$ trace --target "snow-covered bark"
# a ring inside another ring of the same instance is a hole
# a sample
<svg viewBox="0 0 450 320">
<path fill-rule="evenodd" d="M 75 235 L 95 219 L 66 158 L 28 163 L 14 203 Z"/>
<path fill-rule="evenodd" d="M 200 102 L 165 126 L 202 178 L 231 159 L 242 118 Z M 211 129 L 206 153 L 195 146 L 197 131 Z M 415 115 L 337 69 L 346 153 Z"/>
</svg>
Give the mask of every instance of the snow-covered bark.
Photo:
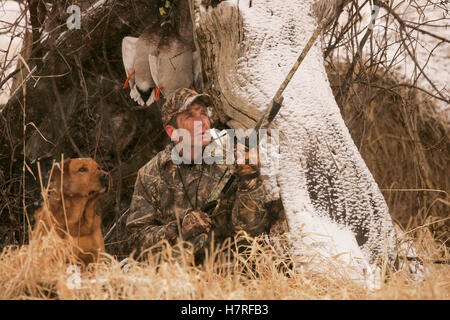
<svg viewBox="0 0 450 320">
<path fill-rule="evenodd" d="M 387 258 L 391 263 L 395 255 L 395 231 L 384 199 L 358 151 L 345 125 L 332 93 L 325 70 L 320 45 L 316 43 L 284 92 L 284 103 L 271 128 L 279 130 L 280 146 L 279 170 L 265 177 L 265 183 L 273 198 L 282 198 L 289 226 L 292 251 L 299 266 L 304 265 L 321 271 L 325 265 L 320 257 L 328 257 L 327 262 L 339 268 L 346 265 L 356 268 L 351 277 L 359 277 L 371 268 L 369 265 Z M 250 128 L 268 104 L 318 24 L 311 13 L 312 0 L 299 1 L 259 0 L 249 5 L 249 1 L 224 1 L 215 8 L 203 8 L 196 1 L 196 33 L 201 49 L 204 71 L 210 85 L 207 89 L 214 95 L 226 115 L 231 119 L 227 124 L 232 127 Z"/>
</svg>

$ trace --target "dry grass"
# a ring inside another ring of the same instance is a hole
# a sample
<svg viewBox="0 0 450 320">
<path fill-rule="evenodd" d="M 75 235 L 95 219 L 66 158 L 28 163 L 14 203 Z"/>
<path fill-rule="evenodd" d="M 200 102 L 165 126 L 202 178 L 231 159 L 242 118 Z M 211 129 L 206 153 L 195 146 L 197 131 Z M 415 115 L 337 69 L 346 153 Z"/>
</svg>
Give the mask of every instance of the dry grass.
<svg viewBox="0 0 450 320">
<path fill-rule="evenodd" d="M 217 249 L 205 259 L 204 265 L 193 267 L 191 256 L 187 253 L 178 259 L 168 258 L 172 255 L 170 249 L 166 247 L 161 253 L 143 262 L 131 261 L 129 271 L 123 271 L 116 260 L 110 256 L 106 256 L 100 263 L 91 265 L 81 275 L 82 280 L 75 290 L 70 289 L 71 284 L 76 287 L 76 277 L 68 271 L 68 261 L 75 261 L 66 249 L 60 239 L 48 237 L 19 248 L 8 247 L 4 250 L 0 257 L 0 297 L 4 299 L 450 299 L 450 266 L 427 264 L 429 271 L 426 281 L 419 282 L 411 281 L 408 271 L 398 271 L 390 274 L 380 290 L 369 292 L 347 279 L 334 279 L 331 273 L 327 275 L 319 275 L 308 272 L 297 273 L 287 268 L 279 268 L 287 260 L 278 255 L 270 246 L 254 241 L 245 253 L 238 254 L 232 259 L 232 249 L 228 246 Z M 422 256 L 431 256 L 440 250 L 427 232 L 419 232 L 420 236 L 416 242 L 421 251 Z"/>
</svg>

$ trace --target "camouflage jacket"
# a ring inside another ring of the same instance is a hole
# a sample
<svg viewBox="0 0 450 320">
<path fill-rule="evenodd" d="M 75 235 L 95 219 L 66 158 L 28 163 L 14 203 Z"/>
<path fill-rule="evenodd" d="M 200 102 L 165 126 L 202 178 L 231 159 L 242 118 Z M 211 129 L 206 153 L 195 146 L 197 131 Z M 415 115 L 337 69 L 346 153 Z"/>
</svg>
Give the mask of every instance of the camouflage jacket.
<svg viewBox="0 0 450 320">
<path fill-rule="evenodd" d="M 131 246 L 138 251 L 144 250 L 154 245 L 165 238 L 165 229 L 168 224 L 178 218 L 182 221 L 183 217 L 190 211 L 194 209 L 200 209 L 206 202 L 210 193 L 219 181 L 228 165 L 215 164 L 184 164 L 176 165 L 171 158 L 171 151 L 174 144 L 170 144 L 138 171 L 134 192 L 126 225 Z M 216 241 L 220 241 L 242 230 L 253 236 L 269 231 L 274 219 L 265 203 L 265 192 L 260 180 L 256 187 L 249 191 L 237 191 L 222 202 L 219 213 L 213 219 L 212 231 Z"/>
</svg>

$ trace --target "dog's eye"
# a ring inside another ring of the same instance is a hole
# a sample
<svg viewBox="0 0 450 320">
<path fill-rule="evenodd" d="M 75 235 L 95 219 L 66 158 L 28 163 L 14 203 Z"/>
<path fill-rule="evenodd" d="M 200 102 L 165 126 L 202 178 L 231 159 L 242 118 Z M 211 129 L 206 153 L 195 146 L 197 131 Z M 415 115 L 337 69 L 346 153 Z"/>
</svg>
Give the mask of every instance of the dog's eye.
<svg viewBox="0 0 450 320">
<path fill-rule="evenodd" d="M 81 172 L 86 172 L 89 170 L 85 167 L 81 167 L 81 169 L 80 167 L 78 171 Z"/>
</svg>

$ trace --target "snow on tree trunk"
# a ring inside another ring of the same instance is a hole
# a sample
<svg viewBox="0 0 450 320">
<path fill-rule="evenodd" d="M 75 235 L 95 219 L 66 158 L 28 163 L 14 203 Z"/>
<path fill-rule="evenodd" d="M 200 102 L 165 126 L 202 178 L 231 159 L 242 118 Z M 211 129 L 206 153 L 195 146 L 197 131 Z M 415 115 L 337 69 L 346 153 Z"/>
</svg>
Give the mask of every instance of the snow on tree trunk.
<svg viewBox="0 0 450 320">
<path fill-rule="evenodd" d="M 284 100 L 281 110 L 271 128 L 279 130 L 280 148 L 279 170 L 274 174 L 265 177 L 265 184 L 273 198 L 281 198 L 289 224 L 292 254 L 296 257 L 297 266 L 305 265 L 319 271 L 325 271 L 323 260 L 318 258 L 317 253 L 323 257 L 332 257 L 326 261 L 339 268 L 348 264 L 351 277 L 360 277 L 386 258 L 388 262 L 393 262 L 396 250 L 395 231 L 384 199 L 376 183 L 361 157 L 345 125 L 331 90 L 324 66 L 323 56 L 318 41 L 311 50 L 283 94 Z M 201 50 L 206 87 L 229 119 L 228 125 L 235 128 L 251 128 L 265 109 L 318 24 L 311 13 L 312 0 L 298 1 L 260 0 L 253 1 L 233 1 L 222 2 L 215 8 L 204 8 L 198 1 L 194 2 L 196 37 Z"/>
</svg>

